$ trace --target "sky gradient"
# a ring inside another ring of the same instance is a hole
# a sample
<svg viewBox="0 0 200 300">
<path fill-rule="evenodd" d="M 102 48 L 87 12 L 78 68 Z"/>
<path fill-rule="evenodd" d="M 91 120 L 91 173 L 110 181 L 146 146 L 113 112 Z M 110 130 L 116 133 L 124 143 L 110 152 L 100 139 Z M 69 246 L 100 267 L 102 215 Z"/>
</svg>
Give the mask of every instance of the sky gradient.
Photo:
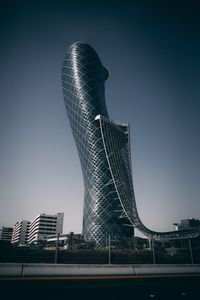
<svg viewBox="0 0 200 300">
<path fill-rule="evenodd" d="M 72 231 L 80 232 L 82 228 L 83 186 L 80 164 L 74 141 L 65 111 L 61 85 L 61 67 L 65 50 L 72 42 L 81 41 L 88 42 L 97 52 L 102 62 L 109 70 L 110 75 L 106 83 L 106 102 L 111 119 L 129 123 L 131 128 L 131 139 L 133 174 L 133 180 L 138 211 L 142 221 L 149 228 L 159 231 L 173 229 L 173 223 L 185 218 L 200 217 L 199 185 L 200 181 L 200 87 L 200 29 L 199 18 L 200 12 L 198 1 L 168 1 L 164 5 L 163 1 L 94 1 L 38 1 L 5 1 L 1 6 L 1 41 L 0 58 L 1 62 L 0 81 L 0 135 L 1 139 L 0 156 L 0 225 L 13 225 L 18 221 L 24 219 L 31 220 L 40 213 L 56 213 L 61 211 L 65 212 L 64 232 Z"/>
</svg>

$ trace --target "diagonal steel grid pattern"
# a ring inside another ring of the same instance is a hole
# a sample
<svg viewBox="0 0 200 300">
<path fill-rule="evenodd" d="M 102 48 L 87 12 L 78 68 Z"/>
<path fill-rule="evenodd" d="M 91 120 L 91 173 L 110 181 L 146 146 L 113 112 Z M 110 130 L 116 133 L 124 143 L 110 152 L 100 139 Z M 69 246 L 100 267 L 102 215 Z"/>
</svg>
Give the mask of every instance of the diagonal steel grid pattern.
<svg viewBox="0 0 200 300">
<path fill-rule="evenodd" d="M 108 72 L 103 66 L 98 56 L 92 47 L 84 43 L 78 42 L 73 44 L 67 49 L 64 61 L 62 67 L 62 77 L 64 100 L 65 105 L 72 131 L 77 147 L 82 170 L 84 183 L 83 235 L 86 240 L 95 240 L 96 246 L 101 248 L 106 246 L 106 238 L 110 233 L 113 238 L 133 236 L 134 226 L 150 237 L 157 239 L 166 239 L 192 237 L 197 235 L 196 231 L 176 232 L 155 232 L 145 227 L 138 216 L 133 188 L 132 179 L 129 131 L 129 125 L 110 121 L 107 110 L 105 100 L 104 82 L 108 77 Z"/>
</svg>

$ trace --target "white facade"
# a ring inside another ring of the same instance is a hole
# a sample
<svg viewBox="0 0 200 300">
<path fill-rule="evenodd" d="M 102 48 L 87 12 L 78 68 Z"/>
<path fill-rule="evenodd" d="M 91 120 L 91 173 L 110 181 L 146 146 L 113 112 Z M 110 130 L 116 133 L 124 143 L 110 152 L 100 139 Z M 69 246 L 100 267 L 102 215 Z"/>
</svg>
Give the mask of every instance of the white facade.
<svg viewBox="0 0 200 300">
<path fill-rule="evenodd" d="M 29 228 L 28 241 L 29 244 L 36 243 L 40 241 L 45 241 L 49 235 L 60 234 L 62 233 L 63 229 L 63 225 L 64 213 L 62 212 L 63 213 L 58 213 L 54 215 L 41 214 L 36 217 L 31 223 Z"/>
<path fill-rule="evenodd" d="M 11 242 L 12 235 L 13 231 L 13 228 L 11 227 L 6 227 L 2 226 L 1 228 L 0 226 L 0 240 L 6 241 L 10 241 Z"/>
<path fill-rule="evenodd" d="M 26 220 L 22 220 L 22 221 L 16 223 L 13 228 L 12 238 L 11 243 L 14 244 L 26 244 L 27 242 L 29 228 L 30 222 Z"/>
</svg>

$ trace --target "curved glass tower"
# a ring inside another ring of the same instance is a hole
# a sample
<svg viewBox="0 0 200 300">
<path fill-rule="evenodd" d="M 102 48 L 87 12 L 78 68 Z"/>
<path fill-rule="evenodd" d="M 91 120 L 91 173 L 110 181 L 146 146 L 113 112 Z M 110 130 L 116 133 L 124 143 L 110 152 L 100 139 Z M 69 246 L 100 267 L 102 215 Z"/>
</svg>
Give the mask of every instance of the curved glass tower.
<svg viewBox="0 0 200 300">
<path fill-rule="evenodd" d="M 106 237 L 110 234 L 116 238 L 133 236 L 134 226 L 147 235 L 154 238 L 163 239 L 183 237 L 191 237 L 197 234 L 196 231 L 166 232 L 161 233 L 152 231 L 144 226 L 139 217 L 137 211 L 132 181 L 131 160 L 129 137 L 129 124 L 110 121 L 105 102 L 104 83 L 109 75 L 108 71 L 102 64 L 98 56 L 92 47 L 85 43 L 78 42 L 73 44 L 67 49 L 64 61 L 62 67 L 62 75 L 64 102 L 79 155 L 83 176 L 85 192 L 84 197 L 83 228 L 83 235 L 86 240 L 94 240 L 97 247 L 105 247 L 106 243 Z"/>
</svg>

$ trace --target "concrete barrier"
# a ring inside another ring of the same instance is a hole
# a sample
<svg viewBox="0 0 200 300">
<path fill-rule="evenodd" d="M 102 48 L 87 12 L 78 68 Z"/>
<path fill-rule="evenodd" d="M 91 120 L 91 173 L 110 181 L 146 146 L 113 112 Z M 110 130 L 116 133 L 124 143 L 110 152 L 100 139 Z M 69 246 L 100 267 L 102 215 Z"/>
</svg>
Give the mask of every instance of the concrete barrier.
<svg viewBox="0 0 200 300">
<path fill-rule="evenodd" d="M 45 265 L 33 264 L 29 265 L 25 265 L 25 274 L 28 275 L 40 274 L 41 275 L 53 274 L 54 275 L 99 275 L 126 274 L 133 274 L 133 269 L 131 265 L 129 266 L 116 266 L 94 265 L 63 265 L 65 264 L 58 265 L 50 264 L 52 265 L 47 264 Z"/>
<path fill-rule="evenodd" d="M 0 266 L 0 276 L 6 276 L 10 275 L 13 276 L 18 276 L 23 275 L 23 264 L 17 263 L 1 263 Z"/>
<path fill-rule="evenodd" d="M 150 264 L 148 265 L 134 265 L 135 274 L 137 275 L 152 274 L 180 274 L 199 273 L 200 275 L 200 265 L 188 265 L 184 264 L 176 265 L 165 264 L 155 265 Z"/>
<path fill-rule="evenodd" d="M 127 275 L 136 275 L 167 274 L 183 274 L 196 273 L 200 274 L 200 265 L 167 265 L 169 264 L 161 265 L 88 265 L 66 264 L 28 264 L 0 263 L 0 276 L 21 276 L 42 275 L 40 276 L 49 275 L 63 275 L 67 276 L 80 275 Z"/>
</svg>

